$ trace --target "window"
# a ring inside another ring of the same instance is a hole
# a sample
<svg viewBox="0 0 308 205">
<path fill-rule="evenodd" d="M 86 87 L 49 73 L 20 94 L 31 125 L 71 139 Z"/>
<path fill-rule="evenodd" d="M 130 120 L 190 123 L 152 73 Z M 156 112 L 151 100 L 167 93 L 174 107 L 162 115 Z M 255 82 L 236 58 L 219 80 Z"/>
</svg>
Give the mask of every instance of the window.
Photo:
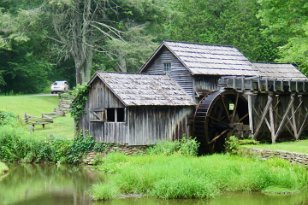
<svg viewBox="0 0 308 205">
<path fill-rule="evenodd" d="M 115 122 L 115 109 L 113 108 L 108 108 L 107 111 L 107 121 L 110 122 Z"/>
<path fill-rule="evenodd" d="M 171 71 L 171 63 L 164 63 L 164 70 L 166 73 Z"/>
<path fill-rule="evenodd" d="M 123 108 L 109 108 L 105 109 L 107 110 L 107 122 L 125 122 L 125 109 Z"/>
<path fill-rule="evenodd" d="M 123 108 L 118 108 L 117 111 L 117 122 L 124 122 L 125 120 L 125 109 Z"/>
</svg>

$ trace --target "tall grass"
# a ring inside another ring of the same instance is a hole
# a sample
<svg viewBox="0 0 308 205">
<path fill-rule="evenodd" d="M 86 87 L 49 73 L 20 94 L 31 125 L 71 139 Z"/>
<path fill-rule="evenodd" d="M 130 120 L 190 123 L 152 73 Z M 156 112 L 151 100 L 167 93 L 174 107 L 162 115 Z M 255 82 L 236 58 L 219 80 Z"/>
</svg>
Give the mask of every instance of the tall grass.
<svg viewBox="0 0 308 205">
<path fill-rule="evenodd" d="M 0 112 L 0 117 L 5 116 L 1 122 L 0 127 L 0 160 L 12 162 L 14 161 L 23 162 L 61 162 L 73 164 L 77 164 L 81 162 L 82 156 L 86 153 L 92 151 L 102 151 L 106 149 L 107 145 L 95 142 L 93 137 L 81 135 L 72 140 L 61 138 L 39 137 L 30 133 L 23 127 L 19 124 L 18 120 L 11 115 L 5 112 Z"/>
<path fill-rule="evenodd" d="M 0 162 L 0 178 L 1 180 L 1 176 L 8 171 L 8 167 L 6 166 L 7 165 L 2 162 Z"/>
<path fill-rule="evenodd" d="M 107 181 L 103 184 L 95 186 L 93 198 L 97 200 L 106 198 L 103 193 L 99 194 L 99 186 L 107 187 L 111 185 L 122 194 L 140 194 L 162 198 L 208 198 L 216 196 L 225 191 L 261 191 L 269 187 L 279 187 L 294 190 L 301 190 L 308 186 L 308 173 L 306 169 L 296 165 L 292 165 L 286 161 L 279 159 L 272 159 L 265 161 L 228 155 L 214 155 L 201 157 L 187 156 L 178 154 L 170 155 L 154 155 L 128 156 L 118 153 L 111 153 L 104 159 L 103 163 L 99 168 L 104 174 Z M 109 192 L 108 199 L 111 198 Z"/>
</svg>

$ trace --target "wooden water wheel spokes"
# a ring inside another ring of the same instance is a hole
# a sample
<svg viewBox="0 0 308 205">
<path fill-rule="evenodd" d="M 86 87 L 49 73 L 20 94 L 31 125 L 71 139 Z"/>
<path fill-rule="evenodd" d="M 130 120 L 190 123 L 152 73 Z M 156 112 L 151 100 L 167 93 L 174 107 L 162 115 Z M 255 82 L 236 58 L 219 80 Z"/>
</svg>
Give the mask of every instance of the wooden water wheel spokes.
<svg viewBox="0 0 308 205">
<path fill-rule="evenodd" d="M 200 153 L 206 153 L 219 152 L 224 151 L 224 145 L 226 137 L 237 131 L 245 125 L 249 125 L 248 116 L 248 108 L 246 99 L 239 93 L 231 89 L 232 90 L 222 90 L 216 91 L 210 94 L 201 100 L 197 109 L 195 113 L 194 127 L 195 135 L 200 143 Z"/>
</svg>

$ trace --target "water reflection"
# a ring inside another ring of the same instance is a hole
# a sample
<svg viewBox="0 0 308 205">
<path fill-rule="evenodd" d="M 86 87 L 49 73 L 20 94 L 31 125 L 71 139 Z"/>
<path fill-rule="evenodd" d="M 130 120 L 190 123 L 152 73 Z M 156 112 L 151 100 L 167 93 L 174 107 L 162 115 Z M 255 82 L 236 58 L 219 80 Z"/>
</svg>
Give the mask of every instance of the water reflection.
<svg viewBox="0 0 308 205">
<path fill-rule="evenodd" d="M 304 193 L 291 196 L 266 196 L 262 194 L 252 193 L 230 193 L 222 195 L 214 199 L 206 200 L 161 200 L 149 198 L 137 199 L 122 199 L 104 202 L 92 202 L 88 196 L 88 191 L 91 185 L 99 180 L 98 174 L 92 169 L 88 167 L 61 166 L 59 167 L 51 165 L 10 165 L 10 174 L 0 182 L 0 205 L 7 205 L 11 204 L 18 205 L 89 205 L 150 205 L 188 205 L 248 205 L 308 205 L 308 194 Z"/>
<path fill-rule="evenodd" d="M 85 167 L 67 166 L 41 165 L 35 165 L 24 164 L 20 165 L 9 165 L 11 173 L 0 182 L 0 205 L 15 204 L 24 204 L 33 205 L 40 204 L 52 205 L 56 204 L 58 205 L 71 204 L 76 205 L 80 204 L 85 205 L 90 204 L 90 200 L 87 193 L 89 188 L 98 178 L 97 173 L 89 168 Z"/>
</svg>

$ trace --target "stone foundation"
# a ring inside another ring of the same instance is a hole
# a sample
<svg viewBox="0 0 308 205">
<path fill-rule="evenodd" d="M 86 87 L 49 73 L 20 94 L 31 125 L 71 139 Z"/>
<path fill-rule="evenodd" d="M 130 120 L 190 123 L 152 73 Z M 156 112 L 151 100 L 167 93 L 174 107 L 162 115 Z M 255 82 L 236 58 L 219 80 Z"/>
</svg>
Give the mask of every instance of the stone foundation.
<svg viewBox="0 0 308 205">
<path fill-rule="evenodd" d="M 301 164 L 308 167 L 308 154 L 298 153 L 285 151 L 275 150 L 270 150 L 254 148 L 240 148 L 239 154 L 246 156 L 254 156 L 259 157 L 263 159 L 267 159 L 269 158 L 276 157 L 284 159 L 292 163 L 296 163 Z"/>
</svg>

